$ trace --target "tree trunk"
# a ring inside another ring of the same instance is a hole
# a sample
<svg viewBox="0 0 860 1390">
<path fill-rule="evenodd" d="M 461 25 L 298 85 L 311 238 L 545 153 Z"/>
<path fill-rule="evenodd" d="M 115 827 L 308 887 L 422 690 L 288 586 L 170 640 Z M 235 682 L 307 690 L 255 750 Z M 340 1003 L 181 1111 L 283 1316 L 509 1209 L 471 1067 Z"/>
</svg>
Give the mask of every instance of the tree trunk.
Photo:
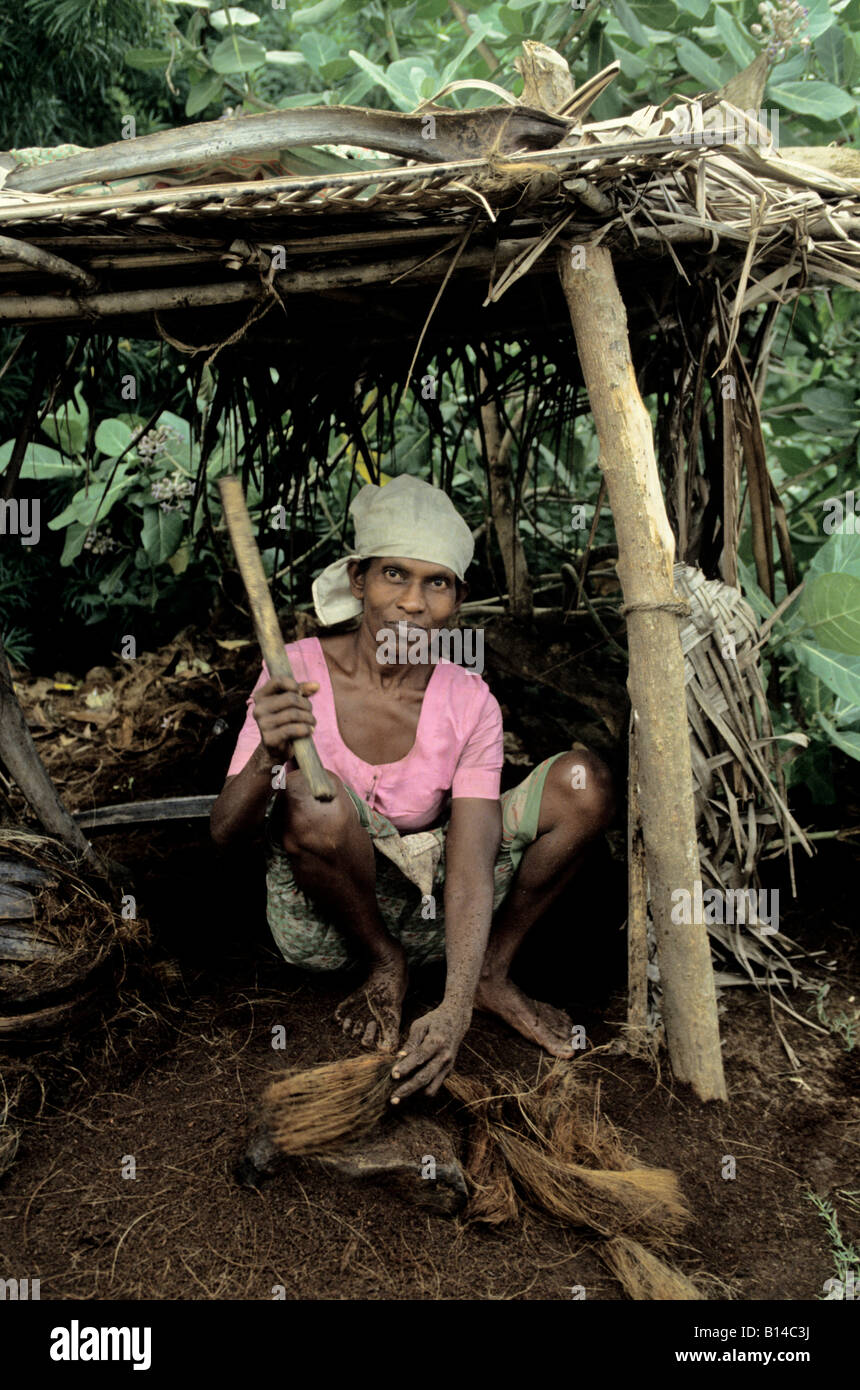
<svg viewBox="0 0 860 1390">
<path fill-rule="evenodd" d="M 516 491 L 510 465 L 510 457 L 513 440 L 512 429 L 507 429 L 502 437 L 498 403 L 492 398 L 480 406 L 490 490 L 490 503 L 493 521 L 503 561 L 511 616 L 523 619 L 531 619 L 533 615 L 533 589 L 523 548 L 519 538 L 515 505 Z M 479 384 L 482 398 L 488 387 L 487 377 L 482 367 L 479 373 Z"/>
<path fill-rule="evenodd" d="M 58 837 L 93 869 L 104 874 L 105 867 L 63 804 L 42 762 L 15 694 L 3 644 L 0 639 L 0 757 L 47 832 Z"/>
<path fill-rule="evenodd" d="M 600 462 L 607 484 L 619 546 L 618 572 L 628 615 L 629 688 L 636 731 L 642 825 L 663 992 L 663 1011 L 671 1063 L 676 1078 L 690 1084 L 701 1099 L 726 1099 L 710 946 L 693 887 L 700 879 L 682 654 L 678 626 L 678 603 L 673 584 L 674 543 L 659 482 L 650 419 L 638 391 L 630 353 L 626 316 L 609 251 L 601 246 L 587 246 L 584 267 L 575 269 L 569 252 L 559 251 L 559 268 L 600 445 Z M 689 922 L 672 921 L 685 901 L 679 890 L 685 891 Z"/>
</svg>

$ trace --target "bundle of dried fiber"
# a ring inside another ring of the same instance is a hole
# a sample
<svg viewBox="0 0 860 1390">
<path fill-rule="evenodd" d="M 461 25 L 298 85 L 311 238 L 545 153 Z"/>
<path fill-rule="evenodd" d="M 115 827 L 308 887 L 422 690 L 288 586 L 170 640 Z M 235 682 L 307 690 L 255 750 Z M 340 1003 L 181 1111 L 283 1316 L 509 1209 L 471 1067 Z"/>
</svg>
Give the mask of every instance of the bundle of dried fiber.
<svg viewBox="0 0 860 1390">
<path fill-rule="evenodd" d="M 629 1297 L 636 1301 L 686 1301 L 703 1300 L 704 1296 L 687 1277 L 635 1241 L 622 1235 L 603 1242 L 598 1251 L 611 1271 L 623 1286 Z"/>
<path fill-rule="evenodd" d="M 340 1146 L 348 1139 L 357 1139 L 372 1130 L 385 1114 L 395 1084 L 391 1074 L 395 1053 L 376 1053 L 341 1060 L 313 1068 L 294 1072 L 268 1086 L 262 1097 L 263 1118 L 273 1140 L 283 1152 L 296 1156 L 318 1155 Z"/>
<path fill-rule="evenodd" d="M 507 1127 L 493 1126 L 493 1132 L 515 1179 L 533 1201 L 549 1214 L 574 1225 L 586 1226 L 607 1236 L 624 1233 L 645 1236 L 661 1242 L 681 1229 L 689 1215 L 683 1203 L 675 1175 L 667 1169 L 631 1168 L 621 1171 L 591 1168 L 559 1158 L 532 1142 L 518 1138 Z"/>
</svg>

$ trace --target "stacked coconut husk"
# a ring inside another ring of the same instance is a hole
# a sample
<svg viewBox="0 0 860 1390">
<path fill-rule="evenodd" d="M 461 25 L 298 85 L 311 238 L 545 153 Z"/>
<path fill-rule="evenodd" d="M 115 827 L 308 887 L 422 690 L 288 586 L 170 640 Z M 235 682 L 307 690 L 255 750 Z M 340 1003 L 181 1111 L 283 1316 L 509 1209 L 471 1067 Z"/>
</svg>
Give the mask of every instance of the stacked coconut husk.
<svg viewBox="0 0 860 1390">
<path fill-rule="evenodd" d="M 113 993 L 122 974 L 126 948 L 146 936 L 147 928 L 134 914 L 133 900 L 128 901 L 125 916 L 120 895 L 111 892 L 112 902 L 78 874 L 74 857 L 56 840 L 29 831 L 0 828 L 0 1044 L 67 1035 L 91 1018 Z"/>
</svg>

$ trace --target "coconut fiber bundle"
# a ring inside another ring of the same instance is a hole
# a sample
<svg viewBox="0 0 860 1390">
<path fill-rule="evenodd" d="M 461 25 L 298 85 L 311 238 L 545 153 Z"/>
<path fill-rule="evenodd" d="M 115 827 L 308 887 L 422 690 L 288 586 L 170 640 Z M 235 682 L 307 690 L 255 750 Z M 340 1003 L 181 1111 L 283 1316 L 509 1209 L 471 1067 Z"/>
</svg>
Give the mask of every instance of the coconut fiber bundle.
<svg viewBox="0 0 860 1390">
<path fill-rule="evenodd" d="M 532 1088 L 499 1075 L 488 1090 L 474 1078 L 451 1074 L 443 1085 L 458 1106 L 454 1114 L 467 1126 L 465 1170 L 471 1193 L 465 1219 L 493 1226 L 517 1218 L 521 1202 L 566 1224 L 590 1230 L 600 1237 L 599 1252 L 632 1299 L 702 1298 L 692 1283 L 641 1242 L 665 1253 L 690 1216 L 672 1171 L 644 1166 L 625 1150 L 615 1129 L 599 1109 L 599 1090 L 588 1091 L 581 1063 L 555 1062 Z M 389 1100 L 396 1083 L 391 1076 L 394 1053 L 360 1056 L 293 1073 L 272 1084 L 263 1095 L 263 1118 L 277 1147 L 293 1156 L 324 1155 L 372 1131 L 390 1109 Z"/>
<path fill-rule="evenodd" d="M 142 919 L 121 916 L 119 900 L 107 901 L 98 889 L 79 875 L 74 855 L 55 839 L 29 831 L 4 828 L 0 832 L 0 1039 L 21 1039 L 67 1030 L 73 1022 L 92 1013 L 106 993 L 114 988 L 122 971 L 124 948 L 146 936 L 147 928 Z"/>
</svg>

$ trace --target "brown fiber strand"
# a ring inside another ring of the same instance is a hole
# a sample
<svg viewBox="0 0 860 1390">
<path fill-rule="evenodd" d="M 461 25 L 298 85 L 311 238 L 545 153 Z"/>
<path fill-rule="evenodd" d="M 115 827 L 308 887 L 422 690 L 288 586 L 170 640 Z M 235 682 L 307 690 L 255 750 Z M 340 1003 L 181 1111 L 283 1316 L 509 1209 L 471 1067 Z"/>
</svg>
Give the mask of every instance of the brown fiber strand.
<svg viewBox="0 0 860 1390">
<path fill-rule="evenodd" d="M 681 1229 L 688 1215 L 681 1199 L 676 1178 L 669 1170 L 638 1168 L 616 1171 L 590 1168 L 557 1158 L 530 1141 L 520 1139 L 501 1126 L 493 1126 L 493 1133 L 517 1182 L 538 1205 L 551 1215 L 575 1225 L 586 1226 L 608 1236 L 624 1233 L 634 1233 L 662 1241 Z"/>
<path fill-rule="evenodd" d="M 273 1140 L 283 1152 L 293 1155 L 314 1155 L 337 1147 L 347 1139 L 359 1138 L 375 1127 L 385 1113 L 394 1084 L 391 1074 L 395 1053 L 378 1053 L 338 1061 L 291 1074 L 269 1086 L 262 1096 L 263 1116 Z"/>
<path fill-rule="evenodd" d="M 604 1242 L 599 1252 L 604 1261 L 623 1286 L 629 1297 L 635 1301 L 690 1301 L 703 1300 L 704 1296 L 689 1279 L 634 1240 L 619 1236 Z"/>
</svg>

